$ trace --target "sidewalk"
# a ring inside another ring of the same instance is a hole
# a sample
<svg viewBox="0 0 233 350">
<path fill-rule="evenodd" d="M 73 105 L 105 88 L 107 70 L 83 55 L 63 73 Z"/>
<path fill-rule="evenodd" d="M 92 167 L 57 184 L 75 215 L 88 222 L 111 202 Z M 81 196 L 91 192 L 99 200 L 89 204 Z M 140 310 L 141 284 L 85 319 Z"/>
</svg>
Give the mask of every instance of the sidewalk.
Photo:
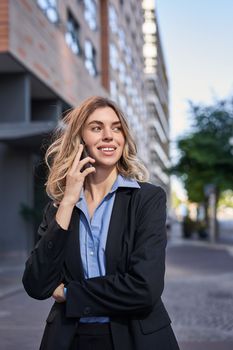
<svg viewBox="0 0 233 350">
<path fill-rule="evenodd" d="M 167 262 L 164 297 L 164 301 L 171 317 L 173 322 L 173 328 L 180 344 L 181 350 L 202 350 L 213 349 L 224 350 L 233 349 L 233 245 L 222 242 L 213 244 L 205 241 L 198 241 L 195 237 L 190 240 L 181 238 L 181 230 L 180 226 L 177 222 L 173 227 L 168 243 L 167 252 Z"/>
<path fill-rule="evenodd" d="M 2 298 L 18 292 L 18 291 L 23 290 L 22 279 L 26 258 L 26 255 L 14 253 L 12 253 L 7 255 L 0 254 L 0 299 Z"/>
</svg>

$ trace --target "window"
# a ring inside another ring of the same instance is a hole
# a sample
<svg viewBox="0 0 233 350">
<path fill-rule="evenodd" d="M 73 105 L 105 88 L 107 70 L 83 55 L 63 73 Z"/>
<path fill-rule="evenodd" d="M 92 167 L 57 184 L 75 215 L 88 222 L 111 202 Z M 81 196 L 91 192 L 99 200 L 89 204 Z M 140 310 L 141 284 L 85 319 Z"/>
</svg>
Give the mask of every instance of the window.
<svg viewBox="0 0 233 350">
<path fill-rule="evenodd" d="M 85 42 L 85 66 L 91 76 L 95 76 L 97 75 L 96 60 L 96 51 L 91 41 L 87 40 Z"/>
<path fill-rule="evenodd" d="M 118 64 L 119 58 L 117 49 L 115 45 L 111 43 L 110 46 L 109 55 L 110 53 L 110 63 L 111 67 L 115 70 L 118 68 Z"/>
<path fill-rule="evenodd" d="M 129 97 L 133 96 L 132 95 L 132 80 L 130 76 L 128 75 L 126 75 L 126 80 L 125 78 L 126 82 L 125 80 L 126 86 L 126 92 Z"/>
<path fill-rule="evenodd" d="M 67 26 L 67 30 L 65 35 L 65 39 L 67 44 L 73 52 L 74 54 L 78 55 L 81 53 L 81 49 L 79 41 L 79 30 L 80 28 L 78 23 L 74 18 L 70 12 L 68 15 Z"/>
<path fill-rule="evenodd" d="M 132 64 L 132 55 L 131 48 L 128 46 L 127 45 L 125 52 L 126 56 L 125 57 L 127 65 L 131 66 Z"/>
<path fill-rule="evenodd" d="M 37 0 L 37 3 L 38 5 L 45 14 L 49 20 L 53 23 L 57 23 L 59 18 L 57 8 L 57 0 Z"/>
<path fill-rule="evenodd" d="M 125 15 L 127 26 L 129 26 L 130 28 L 131 21 L 130 17 L 127 13 L 126 16 Z"/>
<path fill-rule="evenodd" d="M 115 101 L 117 101 L 118 97 L 118 86 L 116 81 L 115 80 L 111 80 L 110 83 L 110 90 L 111 98 Z"/>
<path fill-rule="evenodd" d="M 130 122 L 133 118 L 133 109 L 132 108 L 128 103 L 127 107 L 126 111 L 127 109 L 127 116 Z"/>
<path fill-rule="evenodd" d="M 121 49 L 122 50 L 126 50 L 127 45 L 126 44 L 125 33 L 123 29 L 121 27 L 118 31 L 119 39 L 119 45 Z"/>
<path fill-rule="evenodd" d="M 119 103 L 122 110 L 125 110 L 127 107 L 127 102 L 126 98 L 123 94 L 119 94 Z"/>
<path fill-rule="evenodd" d="M 110 5 L 109 8 L 109 24 L 111 29 L 113 33 L 117 34 L 118 30 L 118 20 L 117 13 L 114 7 L 112 6 L 114 5 Z"/>
<path fill-rule="evenodd" d="M 132 38 L 135 43 L 136 40 L 136 35 L 135 31 L 132 31 L 131 34 Z"/>
<path fill-rule="evenodd" d="M 84 4 L 85 8 L 84 13 L 84 17 L 88 24 L 91 30 L 93 30 L 93 31 L 97 29 L 97 20 L 96 16 L 97 12 L 96 4 L 95 0 L 84 0 Z"/>
<path fill-rule="evenodd" d="M 126 83 L 126 67 L 124 63 L 122 62 L 120 62 L 119 65 L 119 78 L 122 84 L 123 82 L 123 84 Z"/>
</svg>

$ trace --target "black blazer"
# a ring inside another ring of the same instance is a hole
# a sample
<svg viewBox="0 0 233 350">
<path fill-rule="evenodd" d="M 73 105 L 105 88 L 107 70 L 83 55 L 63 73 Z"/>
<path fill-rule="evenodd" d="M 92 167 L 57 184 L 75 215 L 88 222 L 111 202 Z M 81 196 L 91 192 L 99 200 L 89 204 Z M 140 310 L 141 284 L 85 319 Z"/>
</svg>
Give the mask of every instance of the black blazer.
<svg viewBox="0 0 233 350">
<path fill-rule="evenodd" d="M 164 286 L 166 235 L 165 223 L 166 217 L 166 198 L 165 193 L 161 188 L 148 183 L 139 183 L 142 188 L 118 188 L 116 195 L 110 222 L 106 246 L 106 276 L 84 279 L 81 261 L 79 242 L 79 209 L 75 207 L 73 211 L 70 225 L 68 230 L 63 230 L 57 223 L 55 219 L 56 210 L 51 201 L 45 209 L 44 216 L 38 232 L 41 238 L 27 261 L 23 279 L 24 288 L 30 296 L 37 299 L 45 299 L 50 297 L 55 289 L 61 282 L 65 283 L 67 290 L 67 299 L 65 303 L 54 303 L 47 319 L 47 323 L 40 348 L 42 350 L 65 350 L 72 349 L 72 341 L 80 317 L 89 316 L 109 316 L 115 350 L 142 350 L 146 349 L 177 350 L 178 346 L 170 325 L 170 319 L 161 300 L 161 296 Z"/>
</svg>

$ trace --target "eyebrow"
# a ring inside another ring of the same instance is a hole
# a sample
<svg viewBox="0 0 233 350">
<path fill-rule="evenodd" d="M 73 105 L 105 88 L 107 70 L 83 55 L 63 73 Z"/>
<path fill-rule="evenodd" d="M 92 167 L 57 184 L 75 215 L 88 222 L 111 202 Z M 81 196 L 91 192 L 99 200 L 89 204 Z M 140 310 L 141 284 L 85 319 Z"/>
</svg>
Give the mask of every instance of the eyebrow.
<svg viewBox="0 0 233 350">
<path fill-rule="evenodd" d="M 87 124 L 89 125 L 94 124 L 103 125 L 104 123 L 100 121 L 96 120 L 94 120 L 89 123 Z M 120 121 L 116 121 L 111 124 L 113 125 L 117 125 L 122 123 Z"/>
</svg>

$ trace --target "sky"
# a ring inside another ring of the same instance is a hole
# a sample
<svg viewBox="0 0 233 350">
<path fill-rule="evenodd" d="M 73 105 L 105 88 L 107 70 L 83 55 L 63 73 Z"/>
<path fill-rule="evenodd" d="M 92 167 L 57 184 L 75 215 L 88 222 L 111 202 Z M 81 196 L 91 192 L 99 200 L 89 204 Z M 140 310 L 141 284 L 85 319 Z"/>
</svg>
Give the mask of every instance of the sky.
<svg viewBox="0 0 233 350">
<path fill-rule="evenodd" d="M 178 155 L 174 141 L 179 137 L 190 131 L 192 122 L 188 113 L 188 100 L 198 103 L 211 104 L 215 99 L 233 96 L 233 0 L 155 0 L 160 32 L 170 86 L 170 114 L 171 118 L 170 127 L 171 149 L 171 156 L 172 162 L 176 161 Z M 180 182 L 176 178 L 172 177 L 172 187 L 181 198 L 185 199 L 185 192 Z"/>
<path fill-rule="evenodd" d="M 188 100 L 195 102 L 209 103 L 213 102 L 214 98 L 223 98 L 233 94 L 233 0 L 155 0 L 156 4 L 163 49 L 170 83 L 171 138 L 173 139 L 182 134 L 186 131 L 190 123 L 187 117 L 188 104 Z"/>
</svg>

